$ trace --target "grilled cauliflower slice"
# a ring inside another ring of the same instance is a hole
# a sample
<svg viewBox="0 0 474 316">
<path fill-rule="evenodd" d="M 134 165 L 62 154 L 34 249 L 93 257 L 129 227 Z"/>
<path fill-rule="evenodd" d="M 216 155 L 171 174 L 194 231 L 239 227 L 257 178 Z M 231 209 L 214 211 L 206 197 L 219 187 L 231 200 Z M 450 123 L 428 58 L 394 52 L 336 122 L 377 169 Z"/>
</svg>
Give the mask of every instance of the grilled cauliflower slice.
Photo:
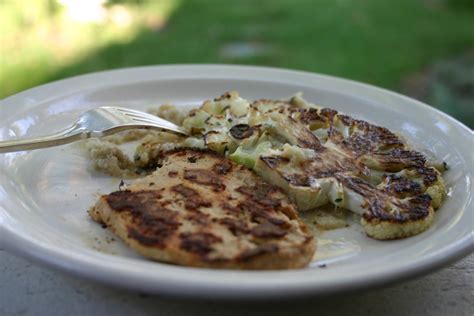
<svg viewBox="0 0 474 316">
<path fill-rule="evenodd" d="M 188 266 L 227 269 L 263 269 L 270 270 L 303 268 L 312 260 L 316 246 L 315 239 L 306 226 L 298 216 L 294 207 L 280 189 L 266 183 L 245 167 L 236 164 L 213 152 L 190 149 L 178 149 L 162 153 L 162 166 L 149 176 L 136 180 L 121 190 L 100 197 L 95 206 L 90 209 L 89 214 L 96 221 L 106 225 L 118 236 L 133 249 L 144 256 L 155 260 Z"/>
<path fill-rule="evenodd" d="M 404 187 L 405 182 L 401 183 L 375 186 L 360 176 L 356 176 L 354 170 L 345 169 L 343 165 L 332 164 L 333 161 L 322 158 L 322 162 L 329 162 L 320 164 L 310 160 L 299 164 L 294 164 L 292 159 L 273 150 L 267 156 L 262 155 L 255 165 L 256 172 L 265 179 L 284 189 L 295 203 L 300 211 L 309 210 L 323 205 L 328 202 L 350 210 L 362 216 L 361 222 L 367 234 L 375 239 L 390 239 L 406 237 L 420 233 L 431 225 L 433 218 L 433 208 L 431 204 L 431 198 L 427 193 L 423 193 L 419 185 L 412 192 L 408 192 L 410 187 Z M 397 194 L 401 191 L 405 194 Z"/>
<path fill-rule="evenodd" d="M 440 206 L 445 196 L 445 186 L 440 173 L 424 155 L 412 149 L 399 137 L 387 129 L 308 102 L 298 95 L 286 101 L 262 99 L 250 104 L 235 92 L 230 92 L 211 101 L 207 101 L 198 109 L 191 112 L 182 125 L 192 133 L 191 139 L 203 140 L 205 147 L 224 154 L 233 161 L 253 169 L 267 181 L 283 188 L 301 211 L 313 209 L 329 202 L 348 209 L 361 215 L 361 223 L 368 235 L 377 239 L 401 238 L 417 234 L 427 229 L 432 223 L 434 210 Z M 185 140 L 181 145 L 186 147 Z"/>
</svg>

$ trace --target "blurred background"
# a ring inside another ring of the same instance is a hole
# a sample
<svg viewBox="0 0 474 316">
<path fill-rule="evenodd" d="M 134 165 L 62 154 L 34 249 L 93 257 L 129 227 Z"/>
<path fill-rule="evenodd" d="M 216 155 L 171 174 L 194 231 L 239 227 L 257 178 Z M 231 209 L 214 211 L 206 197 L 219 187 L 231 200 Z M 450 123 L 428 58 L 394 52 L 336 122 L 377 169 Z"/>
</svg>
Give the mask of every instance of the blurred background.
<svg viewBox="0 0 474 316">
<path fill-rule="evenodd" d="M 84 73 L 122 67 L 176 63 L 217 63 L 250 64 L 290 68 L 339 76 L 372 84 L 400 92 L 423 101 L 457 118 L 474 129 L 474 0 L 247 0 L 231 1 L 221 0 L 24 0 L 0 0 L 0 99 L 28 88 L 55 80 Z"/>
</svg>

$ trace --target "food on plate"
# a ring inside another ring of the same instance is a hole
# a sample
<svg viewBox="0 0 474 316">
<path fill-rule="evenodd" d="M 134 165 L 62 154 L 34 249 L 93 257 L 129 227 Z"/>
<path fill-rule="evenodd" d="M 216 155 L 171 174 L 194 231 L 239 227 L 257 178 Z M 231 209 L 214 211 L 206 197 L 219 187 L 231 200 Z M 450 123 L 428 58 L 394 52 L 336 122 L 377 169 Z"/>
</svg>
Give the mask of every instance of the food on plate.
<svg viewBox="0 0 474 316">
<path fill-rule="evenodd" d="M 429 228 L 433 222 L 434 212 L 445 199 L 445 186 L 441 174 L 447 166 L 416 151 L 401 138 L 390 130 L 308 102 L 298 95 L 286 100 L 261 99 L 251 103 L 240 97 L 237 92 L 228 92 L 217 98 L 203 102 L 201 107 L 184 114 L 173 106 L 167 105 L 157 110 L 156 114 L 183 126 L 190 133 L 187 137 L 161 132 L 149 132 L 145 135 L 128 132 L 111 139 L 89 142 L 89 153 L 97 168 L 110 174 L 122 177 L 146 177 L 138 180 L 126 191 L 102 197 L 93 214 L 103 214 L 94 218 L 104 221 L 140 252 L 147 255 L 146 248 L 134 242 L 123 228 L 125 224 L 113 225 L 117 218 L 124 222 L 124 215 L 112 217 L 112 222 L 104 214 L 121 214 L 110 210 L 107 206 L 107 198 L 114 195 L 125 196 L 142 189 L 150 182 L 160 183 L 160 188 L 170 193 L 170 184 L 182 179 L 155 181 L 169 167 L 186 172 L 187 164 L 181 160 L 174 165 L 168 157 L 175 157 L 177 152 L 188 153 L 192 150 L 205 150 L 206 158 L 198 161 L 193 169 L 202 164 L 209 168 L 208 161 L 226 158 L 243 167 L 236 168 L 227 176 L 240 181 L 247 177 L 257 182 L 257 175 L 265 181 L 280 188 L 301 213 L 314 212 L 330 204 L 336 212 L 341 209 L 351 211 L 359 216 L 361 225 L 368 236 L 381 240 L 403 238 L 418 234 Z M 333 220 L 319 216 L 318 228 L 333 228 L 346 226 L 340 216 Z M 222 203 L 231 192 L 224 190 L 218 194 L 206 186 L 194 184 L 194 190 L 208 190 L 208 196 Z M 139 140 L 131 160 L 117 145 L 129 140 Z M 283 267 L 301 267 L 308 257 L 304 256 L 291 265 L 283 260 Z M 166 261 L 170 252 L 161 251 L 147 251 L 159 255 L 155 259 Z M 188 259 L 178 263 L 207 266 L 203 261 Z M 295 245 L 295 249 L 305 254 L 311 252 Z M 233 263 L 221 263 L 227 267 L 234 267 Z M 302 227 L 299 237 L 307 233 Z M 293 221 L 300 223 L 297 214 Z M 245 194 L 241 193 L 238 198 L 243 199 Z M 239 235 L 236 239 L 247 240 Z M 259 207 L 258 199 L 253 203 Z"/>
<path fill-rule="evenodd" d="M 310 262 L 315 250 L 315 240 L 304 223 L 299 219 L 296 209 L 280 189 L 266 183 L 247 168 L 237 164 L 216 153 L 209 151 L 182 148 L 161 153 L 159 160 L 161 166 L 155 172 L 134 182 L 118 191 L 102 196 L 97 203 L 89 212 L 93 219 L 106 225 L 132 248 L 144 256 L 156 260 L 182 265 L 199 267 L 241 269 L 287 269 L 304 267 Z"/>
<path fill-rule="evenodd" d="M 423 154 L 412 149 L 399 137 L 387 129 L 308 102 L 298 95 L 285 101 L 261 99 L 251 103 L 241 98 L 236 92 L 229 92 L 211 101 L 207 101 L 198 109 L 192 110 L 182 124 L 193 136 L 179 142 L 171 143 L 144 142 L 137 150 L 135 163 L 145 165 L 153 161 L 160 147 L 196 146 L 209 149 L 224 154 L 234 161 L 253 169 L 262 178 L 282 188 L 301 211 L 311 210 L 327 203 L 353 211 L 361 216 L 361 224 L 368 235 L 377 239 L 387 239 L 402 238 L 417 234 L 427 229 L 433 221 L 434 209 L 439 207 L 445 197 L 445 187 L 441 173 L 445 165 L 427 160 Z"/>
</svg>

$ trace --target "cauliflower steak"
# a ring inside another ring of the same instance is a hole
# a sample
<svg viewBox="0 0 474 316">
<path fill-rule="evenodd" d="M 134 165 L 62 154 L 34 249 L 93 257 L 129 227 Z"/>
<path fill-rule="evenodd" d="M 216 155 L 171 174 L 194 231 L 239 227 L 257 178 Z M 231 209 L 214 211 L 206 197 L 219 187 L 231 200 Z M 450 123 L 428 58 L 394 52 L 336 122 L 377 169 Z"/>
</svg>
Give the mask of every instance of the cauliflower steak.
<svg viewBox="0 0 474 316">
<path fill-rule="evenodd" d="M 331 109 L 317 106 L 306 101 L 298 95 L 286 101 L 263 99 L 250 103 L 243 99 L 235 92 L 229 92 L 211 101 L 206 101 L 200 109 L 192 111 L 182 124 L 192 135 L 186 142 L 202 140 L 202 146 L 227 155 L 232 160 L 253 169 L 265 180 L 282 188 L 296 204 L 299 211 L 310 210 L 327 203 L 346 208 L 362 216 L 361 221 L 367 235 L 377 239 L 403 238 L 420 233 L 430 227 L 435 209 L 439 207 L 445 195 L 445 187 L 440 173 L 444 164 L 430 164 L 422 154 L 412 149 L 399 137 L 387 129 L 343 114 Z"/>
<path fill-rule="evenodd" d="M 238 269 L 288 269 L 305 267 L 310 261 L 315 251 L 315 240 L 305 225 L 298 217 L 296 210 L 280 189 L 266 183 L 245 167 L 238 165 L 218 154 L 208 151 L 188 149 L 178 149 L 160 153 L 160 167 L 153 174 L 135 181 L 123 189 L 101 197 L 95 206 L 90 209 L 89 213 L 93 219 L 106 225 L 132 248 L 144 256 L 156 260 L 182 265 L 200 267 Z"/>
</svg>

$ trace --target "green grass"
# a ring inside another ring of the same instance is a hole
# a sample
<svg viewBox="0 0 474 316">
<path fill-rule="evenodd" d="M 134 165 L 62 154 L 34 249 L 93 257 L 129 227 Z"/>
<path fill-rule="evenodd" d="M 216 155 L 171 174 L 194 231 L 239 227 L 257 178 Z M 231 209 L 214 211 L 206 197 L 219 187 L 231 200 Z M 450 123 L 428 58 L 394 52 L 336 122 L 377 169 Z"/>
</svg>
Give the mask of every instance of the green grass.
<svg viewBox="0 0 474 316">
<path fill-rule="evenodd" d="M 34 56 L 37 66 L 25 68 L 22 63 L 6 68 L 7 73 L 0 77 L 4 81 L 8 81 L 7 88 L 0 90 L 0 97 L 14 93 L 32 85 L 83 73 L 114 68 L 156 64 L 179 63 L 219 63 L 256 64 L 306 70 L 340 76 L 373 84 L 395 90 L 399 89 L 402 78 L 433 64 L 438 60 L 462 53 L 474 46 L 474 8 L 469 1 L 448 1 L 436 0 L 426 1 L 404 0 L 399 1 L 369 0 L 350 1 L 346 0 L 296 0 L 292 1 L 276 0 L 252 0 L 230 1 L 206 0 L 171 1 L 176 7 L 171 11 L 165 26 L 157 30 L 151 29 L 146 23 L 135 25 L 138 31 L 124 41 L 115 40 L 113 36 L 103 37 L 99 27 L 94 30 L 96 38 L 105 41 L 78 55 L 69 62 L 53 68 L 48 58 L 48 50 L 43 52 L 41 45 L 28 49 L 27 54 Z M 225 45 L 237 42 L 262 43 L 266 49 L 254 55 L 235 57 L 222 54 L 222 50 Z M 133 10 L 146 10 L 148 15 L 159 14 L 159 7 L 128 5 Z M 35 74 L 34 67 L 38 67 L 39 74 Z"/>
</svg>

